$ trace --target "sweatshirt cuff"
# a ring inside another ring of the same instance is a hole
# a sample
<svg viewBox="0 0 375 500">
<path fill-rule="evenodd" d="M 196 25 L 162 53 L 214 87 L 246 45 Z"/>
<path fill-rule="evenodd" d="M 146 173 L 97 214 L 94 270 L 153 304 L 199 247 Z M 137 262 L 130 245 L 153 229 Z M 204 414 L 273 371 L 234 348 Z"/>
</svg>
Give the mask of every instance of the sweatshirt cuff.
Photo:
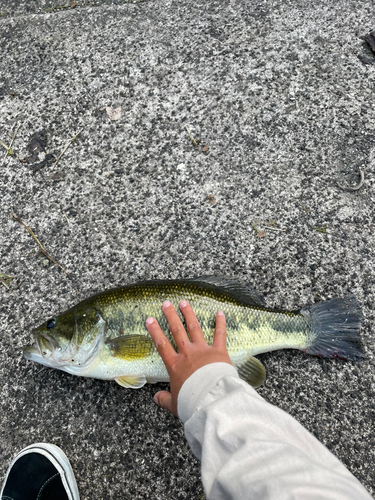
<svg viewBox="0 0 375 500">
<path fill-rule="evenodd" d="M 179 391 L 177 405 L 178 415 L 183 423 L 190 419 L 197 410 L 200 403 L 205 397 L 216 385 L 221 378 L 228 376 L 239 378 L 238 372 L 233 366 L 228 363 L 222 362 L 217 362 L 203 366 L 192 374 L 184 383 Z"/>
</svg>

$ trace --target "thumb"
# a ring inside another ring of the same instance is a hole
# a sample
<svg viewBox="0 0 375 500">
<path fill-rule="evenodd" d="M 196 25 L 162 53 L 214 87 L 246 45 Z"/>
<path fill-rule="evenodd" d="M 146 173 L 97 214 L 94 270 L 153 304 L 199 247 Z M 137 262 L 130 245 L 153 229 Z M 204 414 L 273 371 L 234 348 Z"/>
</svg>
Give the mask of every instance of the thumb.
<svg viewBox="0 0 375 500">
<path fill-rule="evenodd" d="M 158 391 L 154 396 L 154 402 L 163 408 L 170 412 L 176 416 L 177 416 L 177 411 L 173 409 L 172 402 L 172 397 L 170 392 L 166 391 Z"/>
</svg>

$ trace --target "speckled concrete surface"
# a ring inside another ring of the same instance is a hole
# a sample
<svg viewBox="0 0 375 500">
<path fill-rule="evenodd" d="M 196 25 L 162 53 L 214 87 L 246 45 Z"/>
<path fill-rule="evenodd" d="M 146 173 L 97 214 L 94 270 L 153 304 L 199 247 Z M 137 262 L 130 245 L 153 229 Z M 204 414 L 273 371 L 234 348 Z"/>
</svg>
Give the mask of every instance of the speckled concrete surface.
<svg viewBox="0 0 375 500">
<path fill-rule="evenodd" d="M 371 58 L 360 38 L 375 27 L 372 1 L 350 0 L 249 1 L 242 0 L 202 2 L 161 0 L 132 3 L 97 2 L 92 8 L 77 0 L 77 7 L 46 12 L 52 2 L 0 1 L 0 108 L 0 140 L 9 144 L 11 134 L 20 125 L 13 147 L 15 153 L 0 169 L 0 272 L 15 277 L 8 287 L 0 286 L 1 478 L 11 457 L 25 445 L 42 440 L 60 444 L 71 460 L 83 498 L 94 499 L 194 499 L 203 498 L 198 462 L 190 454 L 180 422 L 154 405 L 151 397 L 162 384 L 131 392 L 113 383 L 78 378 L 24 361 L 21 348 L 31 340 L 30 329 L 49 317 L 98 291 L 143 279 L 191 277 L 204 274 L 231 275 L 252 283 L 273 307 L 294 309 L 352 291 L 363 305 L 364 321 L 361 335 L 368 360 L 360 364 L 321 360 L 296 352 L 287 351 L 261 355 L 269 376 L 259 393 L 294 416 L 336 454 L 373 494 L 375 490 L 374 463 L 375 372 L 374 311 L 375 302 L 374 237 L 374 80 L 375 66 L 360 61 L 359 57 Z M 19 161 L 29 155 L 27 147 L 33 134 L 45 130 L 48 145 L 36 161 L 51 153 L 56 157 L 80 128 L 82 132 L 51 173 L 51 162 L 34 174 L 30 164 Z M 54 265 L 47 266 L 33 238 L 9 216 L 12 208 L 33 230 L 49 253 L 70 273 L 70 279 Z M 334 182 L 357 183 L 359 169 L 366 169 L 364 188 L 354 193 L 340 190 Z M 121 118 L 112 122 L 104 108 L 121 108 Z M 184 127 L 201 143 L 195 149 Z"/>
<path fill-rule="evenodd" d="M 64 0 L 2 0 L 0 3 L 0 14 L 4 17 L 8 15 L 15 16 L 22 14 L 58 13 L 64 11 L 82 8 L 106 6 L 119 6 L 130 3 L 137 4 L 149 0 Z"/>
</svg>

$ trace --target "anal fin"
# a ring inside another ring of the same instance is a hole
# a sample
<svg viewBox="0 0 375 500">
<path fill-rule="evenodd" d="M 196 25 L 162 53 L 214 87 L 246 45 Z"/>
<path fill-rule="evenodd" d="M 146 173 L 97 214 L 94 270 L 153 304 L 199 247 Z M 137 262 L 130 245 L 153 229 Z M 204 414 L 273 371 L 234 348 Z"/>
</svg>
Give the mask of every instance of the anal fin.
<svg viewBox="0 0 375 500">
<path fill-rule="evenodd" d="M 256 357 L 250 356 L 245 362 L 241 364 L 236 367 L 238 371 L 240 377 L 252 386 L 257 387 L 261 385 L 264 381 L 266 377 L 266 371 L 264 366 Z"/>
<path fill-rule="evenodd" d="M 125 388 L 138 389 L 142 387 L 146 384 L 147 381 L 144 375 L 129 375 L 127 376 L 123 376 L 115 378 L 115 381 L 120 385 Z"/>
</svg>

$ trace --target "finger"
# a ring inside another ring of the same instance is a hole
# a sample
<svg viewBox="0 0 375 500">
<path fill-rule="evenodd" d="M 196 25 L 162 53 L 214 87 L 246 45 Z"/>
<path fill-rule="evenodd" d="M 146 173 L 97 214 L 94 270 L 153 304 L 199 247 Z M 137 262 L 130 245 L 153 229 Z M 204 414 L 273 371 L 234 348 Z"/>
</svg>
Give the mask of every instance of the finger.
<svg viewBox="0 0 375 500">
<path fill-rule="evenodd" d="M 153 341 L 155 346 L 163 361 L 168 371 L 172 365 L 174 360 L 177 355 L 173 347 L 162 331 L 156 319 L 152 317 L 148 317 L 146 321 L 146 327 Z"/>
<path fill-rule="evenodd" d="M 154 402 L 161 407 L 165 409 L 173 414 L 177 417 L 177 411 L 173 408 L 172 401 L 172 397 L 170 392 L 166 391 L 158 391 L 154 396 Z"/>
<path fill-rule="evenodd" d="M 185 319 L 187 330 L 190 336 L 192 342 L 197 343 L 201 343 L 205 342 L 204 336 L 201 327 L 191 306 L 188 302 L 183 300 L 179 305 L 181 311 Z"/>
<path fill-rule="evenodd" d="M 227 348 L 226 347 L 226 339 L 227 335 L 226 330 L 226 322 L 224 313 L 222 311 L 218 311 L 216 317 L 216 323 L 214 335 L 213 346 L 214 346 L 222 350 Z"/>
<path fill-rule="evenodd" d="M 185 346 L 189 344 L 190 342 L 184 327 L 174 307 L 169 301 L 165 301 L 162 307 L 164 314 L 168 322 L 169 328 L 172 334 L 177 346 L 179 352 L 183 351 Z"/>
</svg>

